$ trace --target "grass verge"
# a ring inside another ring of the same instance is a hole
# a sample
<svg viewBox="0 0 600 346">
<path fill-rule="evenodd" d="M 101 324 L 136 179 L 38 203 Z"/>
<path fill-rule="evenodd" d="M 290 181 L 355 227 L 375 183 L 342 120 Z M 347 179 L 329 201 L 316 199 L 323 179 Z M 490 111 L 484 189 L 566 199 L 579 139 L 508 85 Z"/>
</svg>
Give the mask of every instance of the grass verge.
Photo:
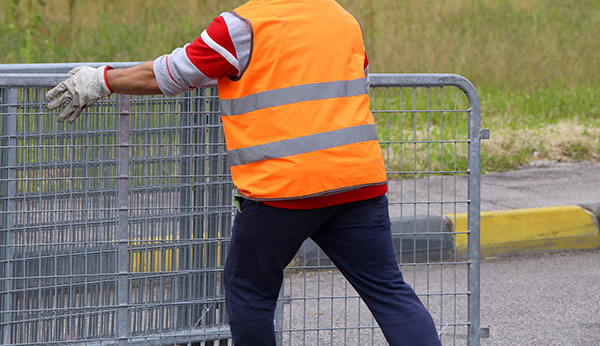
<svg viewBox="0 0 600 346">
<path fill-rule="evenodd" d="M 599 160 L 598 134 L 600 130 L 598 102 L 600 98 L 600 59 L 597 29 L 600 25 L 600 0 L 561 1 L 557 0 L 474 0 L 454 1 L 338 0 L 341 4 L 358 18 L 364 29 L 366 47 L 371 61 L 371 72 L 456 73 L 467 77 L 479 91 L 482 107 L 482 128 L 491 129 L 491 139 L 482 144 L 482 171 L 509 170 L 540 160 L 566 161 Z M 4 0 L 0 18 L 1 49 L 0 63 L 107 61 L 140 61 L 152 59 L 197 38 L 200 32 L 220 13 L 242 4 L 244 0 L 184 0 L 173 2 L 157 0 L 103 0 Z M 390 127 L 379 133 L 384 140 L 393 142 L 386 149 L 399 160 L 397 169 L 440 169 L 464 166 L 466 151 L 443 141 L 450 136 L 448 126 L 452 121 L 452 112 L 440 118 L 404 115 L 400 117 L 382 113 L 378 122 Z M 393 95 L 391 102 L 406 110 L 410 102 L 454 102 L 451 97 L 434 96 L 426 101 L 409 97 L 402 100 Z M 411 139 L 440 140 L 439 149 L 423 144 L 408 144 Z M 457 127 L 457 138 L 461 138 L 464 128 Z"/>
</svg>

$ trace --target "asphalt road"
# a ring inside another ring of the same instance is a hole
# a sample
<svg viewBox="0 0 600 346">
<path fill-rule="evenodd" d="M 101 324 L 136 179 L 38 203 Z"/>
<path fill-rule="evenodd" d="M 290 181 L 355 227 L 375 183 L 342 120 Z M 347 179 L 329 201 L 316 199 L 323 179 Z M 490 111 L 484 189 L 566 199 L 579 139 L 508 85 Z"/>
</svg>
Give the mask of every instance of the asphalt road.
<svg viewBox="0 0 600 346">
<path fill-rule="evenodd" d="M 571 346 L 600 346 L 600 249 L 582 251 L 558 252 L 510 257 L 484 258 L 481 263 L 481 326 L 490 328 L 490 337 L 481 339 L 481 346 L 545 346 L 550 345 Z M 293 301 L 283 309 L 284 329 L 296 331 L 283 334 L 282 345 L 387 345 L 380 330 L 367 327 L 376 325 L 364 303 L 359 302 L 356 293 L 346 282 L 337 270 L 323 270 L 318 272 L 297 273 L 286 279 L 286 294 L 304 297 Z M 466 267 L 451 267 L 443 274 L 435 267 L 408 267 L 403 268 L 405 279 L 421 294 L 429 290 L 436 291 L 440 286 L 440 278 L 444 278 L 444 290 L 448 292 L 462 292 L 466 290 Z M 466 320 L 466 297 L 457 296 L 432 297 L 420 296 L 438 325 Z M 466 327 L 455 329 L 451 326 L 443 330 L 442 340 L 444 345 L 467 345 Z M 360 324 L 364 329 L 345 329 Z"/>
<path fill-rule="evenodd" d="M 482 211 L 506 210 L 564 205 L 575 205 L 600 204 L 600 163 L 583 162 L 575 163 L 540 162 L 536 165 L 514 171 L 483 174 L 480 181 L 481 191 L 480 203 Z M 403 218 L 409 218 L 415 216 L 438 216 L 444 214 L 467 212 L 466 203 L 446 204 L 434 203 L 441 201 L 464 201 L 468 199 L 467 193 L 468 189 L 466 176 L 434 176 L 430 178 L 389 182 L 390 213 L 392 217 Z M 416 207 L 411 204 L 416 201 L 433 201 L 427 204 L 419 203 Z"/>
<path fill-rule="evenodd" d="M 490 339 L 482 339 L 482 345 L 600 345 L 600 250 L 592 250 L 519 256 L 510 258 L 484 259 L 481 264 L 481 320 L 483 326 L 489 325 L 491 334 Z M 500 210 L 561 205 L 600 205 L 600 163 L 579 163 L 546 163 L 511 172 L 487 174 L 482 177 L 482 210 Z"/>
<path fill-rule="evenodd" d="M 542 207 L 562 205 L 573 205 L 596 204 L 600 203 L 600 163 L 583 162 L 579 163 L 565 163 L 545 162 L 515 171 L 484 174 L 481 180 L 481 210 L 484 211 Z"/>
<path fill-rule="evenodd" d="M 482 346 L 563 345 L 600 346 L 600 249 L 583 251 L 557 252 L 481 259 L 481 326 L 490 328 L 490 337 L 481 339 Z M 291 332 L 283 336 L 284 345 L 385 345 L 380 331 L 370 329 L 345 331 L 345 326 L 357 325 L 370 326 L 376 325 L 364 305 L 358 304 L 353 291 L 336 270 L 299 274 L 290 276 L 286 294 L 299 292 L 303 298 L 286 305 L 284 313 L 285 329 L 297 330 L 308 329 L 308 333 Z M 481 177 L 481 211 L 530 208 L 563 205 L 600 205 L 600 163 L 544 163 L 516 171 L 486 174 Z M 438 290 L 442 287 L 444 292 L 466 292 L 466 268 L 462 266 L 408 266 L 402 268 L 406 279 L 419 293 L 439 325 L 461 321 L 466 315 L 466 300 L 447 296 L 429 298 L 423 293 Z M 430 203 L 419 209 L 411 206 L 411 201 L 449 201 L 466 199 L 467 183 L 466 177 L 433 178 L 390 182 L 390 201 L 401 202 L 390 207 L 393 217 L 431 216 L 448 213 L 443 203 Z M 449 326 L 443 333 L 444 345 L 466 345 L 466 330 Z M 449 205 L 459 213 L 464 205 Z M 332 333 L 321 329 L 334 328 Z"/>
<path fill-rule="evenodd" d="M 481 318 L 482 326 L 490 326 L 490 338 L 480 340 L 482 346 L 536 345 L 560 345 L 595 346 L 600 345 L 600 250 L 590 250 L 522 256 L 506 258 L 486 259 L 481 262 Z"/>
<path fill-rule="evenodd" d="M 490 328 L 490 338 L 481 340 L 481 344 L 486 346 L 531 345 L 600 345 L 600 249 L 588 251 L 555 252 L 533 255 L 481 259 L 481 324 Z M 481 178 L 481 211 L 519 209 L 563 205 L 600 205 L 600 164 L 591 162 L 569 163 L 543 162 L 536 165 L 515 171 L 485 174 Z M 455 191 L 466 191 L 466 180 L 459 181 Z M 456 193 L 448 188 L 452 184 L 446 184 L 444 193 Z M 428 193 L 435 196 L 435 183 Z"/>
</svg>

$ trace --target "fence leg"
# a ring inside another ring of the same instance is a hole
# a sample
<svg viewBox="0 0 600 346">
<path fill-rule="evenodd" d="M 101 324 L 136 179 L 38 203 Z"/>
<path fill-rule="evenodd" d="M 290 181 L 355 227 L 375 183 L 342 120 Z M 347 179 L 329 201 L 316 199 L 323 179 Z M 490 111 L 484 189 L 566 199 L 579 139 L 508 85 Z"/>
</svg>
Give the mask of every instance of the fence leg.
<svg viewBox="0 0 600 346">
<path fill-rule="evenodd" d="M 276 341 L 277 345 L 283 345 L 283 334 L 282 330 L 284 321 L 283 320 L 284 315 L 283 306 L 285 302 L 282 300 L 286 298 L 284 294 L 285 288 L 285 279 L 281 287 L 279 294 L 279 298 L 276 307 L 275 313 L 274 320 L 276 335 Z"/>
</svg>

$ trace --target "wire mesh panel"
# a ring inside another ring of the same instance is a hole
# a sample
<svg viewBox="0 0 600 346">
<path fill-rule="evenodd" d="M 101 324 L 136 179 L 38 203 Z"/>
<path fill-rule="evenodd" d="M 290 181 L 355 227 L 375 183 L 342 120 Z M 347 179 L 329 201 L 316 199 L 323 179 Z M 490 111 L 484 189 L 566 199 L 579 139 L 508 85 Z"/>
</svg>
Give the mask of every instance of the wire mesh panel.
<svg viewBox="0 0 600 346">
<path fill-rule="evenodd" d="M 48 88 L 63 80 L 71 65 L 8 66 L 10 75 L 0 75 L 0 335 L 4 345 L 54 344 L 231 345 L 224 305 L 222 272 L 229 241 L 233 212 L 233 191 L 219 117 L 218 93 L 214 87 L 198 89 L 176 97 L 112 95 L 85 111 L 74 124 L 57 124 L 57 113 L 48 111 L 43 97 Z M 394 245 L 405 280 L 412 285 L 433 316 L 444 345 L 479 345 L 479 103 L 475 89 L 464 78 L 452 75 L 372 75 L 371 84 L 372 107 L 388 171 L 390 208 Z M 287 269 L 274 321 L 280 345 L 380 345 L 386 342 L 375 321 L 358 295 L 315 244 L 307 241 Z M 467 212 L 469 233 L 454 232 L 457 215 Z M 464 238 L 465 247 L 455 245 Z"/>
<path fill-rule="evenodd" d="M 433 317 L 444 345 L 479 345 L 479 300 L 478 275 L 479 257 L 478 248 L 467 250 L 455 246 L 455 238 L 467 237 L 474 245 L 478 244 L 478 231 L 465 233 L 454 232 L 456 214 L 468 213 L 471 230 L 478 230 L 479 212 L 479 103 L 475 89 L 464 78 L 453 75 L 373 75 L 371 83 L 371 103 L 387 168 L 393 239 L 398 261 L 405 279 L 415 290 Z M 287 270 L 279 310 L 279 341 L 285 345 L 366 345 L 386 345 L 382 332 L 368 309 L 356 292 L 312 241 L 307 241 L 295 258 L 295 262 Z"/>
<path fill-rule="evenodd" d="M 35 344 L 51 341 L 78 339 L 83 332 L 86 336 L 101 338 L 111 336 L 114 324 L 116 300 L 115 289 L 116 258 L 114 248 L 116 217 L 116 182 L 118 156 L 114 144 L 118 139 L 118 133 L 114 129 L 114 117 L 102 115 L 98 117 L 96 131 L 88 132 L 78 125 L 68 132 L 63 131 L 46 111 L 43 102 L 43 90 L 39 88 L 13 88 L 4 91 L 9 96 L 2 99 L 5 110 L 2 115 L 6 127 L 3 151 L 9 159 L 3 169 L 8 172 L 8 179 L 3 182 L 7 207 L 3 212 L 5 221 L 2 228 L 3 250 L 3 308 L 2 331 L 5 344 Z M 114 102 L 102 106 L 114 113 Z"/>
<path fill-rule="evenodd" d="M 217 338 L 227 339 L 228 329 L 218 330 L 226 325 L 221 274 L 231 229 L 233 188 L 229 175 L 219 117 L 216 89 L 198 89 L 175 99 L 150 97 L 133 99 L 130 103 L 129 118 L 130 125 L 129 136 L 128 227 L 129 282 L 130 330 L 133 340 L 147 341 L 166 332 L 175 333 L 179 339 L 191 330 L 195 330 L 193 340 L 213 339 L 215 332 Z"/>
<path fill-rule="evenodd" d="M 113 96 L 88 109 L 71 125 L 57 124 L 56 113 L 47 111 L 43 98 L 47 87 L 2 88 L 2 115 L 1 200 L 2 322 L 0 329 L 4 343 L 17 345 L 116 342 L 147 344 L 169 344 L 229 339 L 229 332 L 224 312 L 221 274 L 231 227 L 233 189 L 229 175 L 219 118 L 217 94 L 215 88 L 199 89 L 174 98 Z"/>
</svg>

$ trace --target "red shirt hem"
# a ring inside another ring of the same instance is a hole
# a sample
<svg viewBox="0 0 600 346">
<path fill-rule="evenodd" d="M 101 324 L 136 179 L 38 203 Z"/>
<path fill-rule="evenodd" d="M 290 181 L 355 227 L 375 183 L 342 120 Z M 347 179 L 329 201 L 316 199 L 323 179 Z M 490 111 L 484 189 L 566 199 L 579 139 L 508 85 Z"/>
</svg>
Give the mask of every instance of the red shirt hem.
<svg viewBox="0 0 600 346">
<path fill-rule="evenodd" d="M 353 190 L 330 195 L 291 200 L 277 201 L 263 201 L 264 204 L 274 207 L 286 209 L 314 209 L 363 200 L 380 196 L 384 194 L 388 191 L 388 187 L 387 184 L 373 186 L 369 186 Z"/>
</svg>

